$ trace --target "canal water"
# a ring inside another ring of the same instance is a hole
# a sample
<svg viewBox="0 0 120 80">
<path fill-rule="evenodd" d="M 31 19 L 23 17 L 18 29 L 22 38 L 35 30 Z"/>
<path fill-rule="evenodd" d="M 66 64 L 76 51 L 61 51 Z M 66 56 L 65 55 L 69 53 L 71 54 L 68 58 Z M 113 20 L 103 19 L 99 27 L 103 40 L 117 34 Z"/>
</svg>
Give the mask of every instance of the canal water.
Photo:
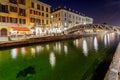
<svg viewBox="0 0 120 80">
<path fill-rule="evenodd" d="M 88 37 L 83 37 L 78 39 L 61 41 L 47 43 L 41 44 L 37 44 L 29 46 L 25 45 L 27 46 L 13 48 L 5 49 L 0 50 L 0 80 L 103 80 L 109 66 L 111 60 L 114 54 L 116 48 L 120 39 L 119 35 L 118 35 L 114 33 L 112 33 L 108 34 L 96 35 L 97 36 L 92 35 Z"/>
</svg>

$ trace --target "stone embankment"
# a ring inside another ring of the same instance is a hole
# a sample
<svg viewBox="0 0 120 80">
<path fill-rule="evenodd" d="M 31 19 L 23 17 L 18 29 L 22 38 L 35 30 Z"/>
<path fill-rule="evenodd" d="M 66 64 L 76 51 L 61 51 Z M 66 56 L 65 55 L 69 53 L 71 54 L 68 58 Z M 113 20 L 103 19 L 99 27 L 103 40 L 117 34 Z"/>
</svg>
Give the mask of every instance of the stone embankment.
<svg viewBox="0 0 120 80">
<path fill-rule="evenodd" d="M 0 47 L 1 49 L 7 47 L 13 47 L 27 45 L 34 44 L 48 42 L 57 41 L 62 40 L 73 39 L 78 38 L 84 36 L 82 35 L 62 35 L 60 36 L 55 36 L 43 37 L 39 37 L 31 38 L 23 40 L 18 41 L 14 41 L 2 42 L 0 43 Z"/>
<path fill-rule="evenodd" d="M 120 71 L 119 73 L 120 69 L 120 42 L 117 48 L 114 56 L 113 55 L 113 59 L 110 66 L 108 71 L 104 79 L 105 80 L 120 80 L 119 78 L 120 76 Z"/>
</svg>

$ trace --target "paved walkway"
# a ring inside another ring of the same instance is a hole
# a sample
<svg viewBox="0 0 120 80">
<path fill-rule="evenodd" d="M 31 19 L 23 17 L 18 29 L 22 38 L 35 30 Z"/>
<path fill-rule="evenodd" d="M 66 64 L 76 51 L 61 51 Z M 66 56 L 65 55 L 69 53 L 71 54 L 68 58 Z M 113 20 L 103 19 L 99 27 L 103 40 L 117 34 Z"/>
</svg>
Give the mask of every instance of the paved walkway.
<svg viewBox="0 0 120 80">
<path fill-rule="evenodd" d="M 119 74 L 120 70 L 120 42 L 116 50 L 114 57 L 113 56 L 113 61 L 112 61 L 108 72 L 104 80 L 120 80 L 120 72 Z"/>
</svg>

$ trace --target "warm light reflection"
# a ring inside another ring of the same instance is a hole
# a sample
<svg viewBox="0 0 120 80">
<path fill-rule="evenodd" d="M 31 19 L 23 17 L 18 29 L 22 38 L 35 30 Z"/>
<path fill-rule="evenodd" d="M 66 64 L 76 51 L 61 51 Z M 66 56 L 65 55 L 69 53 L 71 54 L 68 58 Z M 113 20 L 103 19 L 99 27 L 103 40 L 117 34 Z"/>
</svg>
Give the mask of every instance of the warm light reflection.
<svg viewBox="0 0 120 80">
<path fill-rule="evenodd" d="M 16 58 L 18 53 L 18 49 L 16 48 L 15 48 L 11 50 L 11 54 L 13 60 L 14 59 Z"/>
<path fill-rule="evenodd" d="M 36 46 L 36 49 L 37 53 L 41 52 L 42 51 L 42 47 L 40 46 Z"/>
<path fill-rule="evenodd" d="M 50 64 L 52 68 L 55 66 L 56 61 L 55 54 L 52 52 L 51 51 L 49 58 Z"/>
<path fill-rule="evenodd" d="M 111 33 L 112 41 L 115 41 L 115 33 Z"/>
<path fill-rule="evenodd" d="M 32 57 L 33 56 L 35 56 L 35 48 L 31 48 Z"/>
<path fill-rule="evenodd" d="M 25 55 L 26 51 L 26 47 L 22 47 L 21 50 L 23 57 Z"/>
<path fill-rule="evenodd" d="M 46 49 L 49 50 L 50 49 L 49 45 L 46 45 Z"/>
<path fill-rule="evenodd" d="M 98 50 L 98 41 L 96 37 L 94 39 L 94 48 L 97 52 Z"/>
<path fill-rule="evenodd" d="M 73 41 L 74 45 L 78 48 L 79 46 L 79 39 L 77 39 Z"/>
<path fill-rule="evenodd" d="M 108 39 L 107 37 L 108 41 L 108 44 L 110 44 L 110 34 L 107 34 Z"/>
<path fill-rule="evenodd" d="M 59 41 L 58 46 L 58 51 L 61 52 L 61 43 Z"/>
<path fill-rule="evenodd" d="M 68 54 L 68 48 L 65 44 L 64 46 L 64 50 L 65 54 Z"/>
<path fill-rule="evenodd" d="M 88 56 L 88 48 L 87 41 L 85 40 L 83 40 L 83 52 L 85 56 Z"/>
<path fill-rule="evenodd" d="M 54 47 L 54 50 L 60 52 L 61 52 L 61 43 L 59 42 L 60 43 L 56 43 Z"/>
<path fill-rule="evenodd" d="M 104 39 L 104 44 L 106 47 L 107 43 L 107 38 L 105 34 Z"/>
</svg>

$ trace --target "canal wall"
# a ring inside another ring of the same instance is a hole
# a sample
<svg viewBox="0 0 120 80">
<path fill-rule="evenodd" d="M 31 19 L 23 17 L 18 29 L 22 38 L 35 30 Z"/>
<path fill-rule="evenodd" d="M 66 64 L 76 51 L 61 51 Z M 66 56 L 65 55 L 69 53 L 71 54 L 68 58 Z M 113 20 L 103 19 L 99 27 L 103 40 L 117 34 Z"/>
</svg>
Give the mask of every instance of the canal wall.
<svg viewBox="0 0 120 80">
<path fill-rule="evenodd" d="M 72 39 L 79 38 L 83 36 L 85 36 L 85 35 L 77 35 L 71 34 L 73 35 L 65 35 L 55 36 L 41 37 L 36 37 L 23 40 L 21 40 L 17 41 L 19 40 L 15 41 L 1 42 L 0 43 L 0 49 L 4 48 L 3 49 L 6 47 L 11 47 L 22 46 L 34 44 L 41 43 L 49 42 L 63 40 Z M 87 35 L 86 36 L 90 36 L 91 35 Z"/>
<path fill-rule="evenodd" d="M 120 43 L 119 43 L 115 53 L 114 55 L 111 63 L 107 73 L 104 79 L 105 80 L 120 80 L 119 78 L 120 74 L 119 70 L 120 72 Z"/>
</svg>

